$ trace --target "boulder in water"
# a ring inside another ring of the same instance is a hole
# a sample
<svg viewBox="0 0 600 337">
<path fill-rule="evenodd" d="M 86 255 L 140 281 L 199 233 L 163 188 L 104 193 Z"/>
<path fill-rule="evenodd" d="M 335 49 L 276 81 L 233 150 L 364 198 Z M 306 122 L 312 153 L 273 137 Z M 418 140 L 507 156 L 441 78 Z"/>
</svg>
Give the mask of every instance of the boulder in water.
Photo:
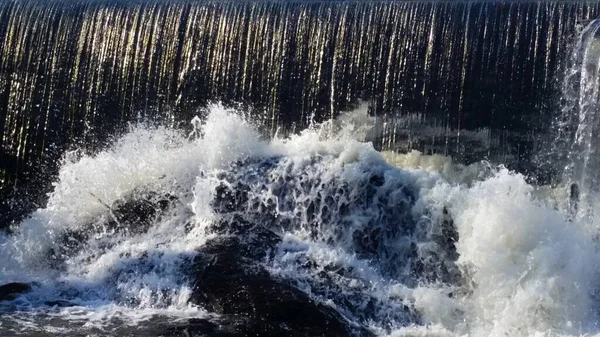
<svg viewBox="0 0 600 337">
<path fill-rule="evenodd" d="M 227 335 L 238 336 L 345 336 L 355 335 L 370 336 L 366 331 L 353 331 L 347 324 L 343 317 L 332 308 L 317 302 L 288 282 L 276 279 L 259 263 L 275 246 L 280 241 L 276 234 L 261 226 L 251 226 L 243 236 L 233 235 L 223 235 L 209 241 L 200 249 L 197 256 L 194 260 L 191 274 L 193 287 L 192 301 L 230 321 Z M 231 228 L 243 228 L 245 224 L 234 221 L 238 225 Z"/>
<path fill-rule="evenodd" d="M 18 295 L 25 293 L 31 290 L 31 285 L 27 283 L 11 282 L 13 283 L 8 283 L 0 286 L 0 301 L 14 300 Z"/>
<path fill-rule="evenodd" d="M 77 253 L 81 250 L 94 235 L 111 235 L 116 234 L 130 236 L 139 235 L 147 232 L 151 226 L 173 206 L 178 201 L 177 197 L 167 193 L 161 193 L 145 188 L 137 188 L 127 196 L 116 201 L 110 206 L 106 204 L 100 199 L 93 195 L 111 214 L 107 219 L 95 220 L 86 225 L 76 229 L 65 230 L 60 237 L 58 245 L 50 249 L 48 253 L 49 259 L 54 268 L 61 269 L 65 258 Z"/>
</svg>

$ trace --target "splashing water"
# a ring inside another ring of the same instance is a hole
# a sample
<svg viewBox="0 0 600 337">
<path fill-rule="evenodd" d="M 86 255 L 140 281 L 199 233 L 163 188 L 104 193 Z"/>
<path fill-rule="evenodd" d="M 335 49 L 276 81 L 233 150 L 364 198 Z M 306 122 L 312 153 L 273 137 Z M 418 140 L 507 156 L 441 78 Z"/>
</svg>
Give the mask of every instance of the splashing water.
<svg viewBox="0 0 600 337">
<path fill-rule="evenodd" d="M 575 218 L 593 217 L 594 205 L 598 203 L 597 197 L 600 186 L 600 178 L 597 173 L 600 166 L 598 135 L 598 123 L 600 86 L 599 82 L 600 74 L 600 21 L 594 19 L 583 30 L 573 51 L 571 64 L 567 72 L 563 86 L 563 95 L 564 107 L 555 124 L 556 138 L 555 143 L 559 144 L 553 151 L 557 154 L 566 155 L 566 166 L 563 172 L 562 181 L 570 187 L 572 197 L 571 212 Z"/>
<path fill-rule="evenodd" d="M 10 233 L 0 237 L 0 282 L 33 282 L 33 290 L 10 301 L 0 302 L 0 326 L 7 331 L 28 331 L 50 335 L 78 330 L 102 334 L 119 334 L 118 326 L 137 326 L 153 322 L 215 316 L 189 301 L 191 290 L 184 268 L 199 248 L 215 234 L 206 229 L 221 213 L 215 205 L 221 187 L 244 190 L 248 201 L 234 207 L 250 221 L 273 224 L 282 239 L 274 254 L 261 263 L 274 276 L 289 280 L 316 300 L 336 309 L 351 323 L 364 326 L 381 336 L 580 336 L 598 333 L 597 293 L 599 262 L 597 232 L 588 217 L 570 220 L 568 207 L 552 199 L 563 192 L 543 193 L 527 183 L 524 176 L 484 162 L 468 166 L 454 165 L 449 158 L 425 156 L 415 152 L 404 155 L 376 152 L 371 144 L 354 139 L 347 123 L 336 131 L 329 126 L 318 126 L 288 138 L 262 139 L 258 130 L 234 112 L 215 105 L 203 121 L 195 120 L 196 132 L 189 137 L 166 127 L 136 127 L 106 150 L 95 155 L 71 153 L 66 156 L 47 206 L 33 213 Z M 148 219 L 129 219 L 118 210 L 125 202 L 132 207 L 163 207 L 159 212 L 150 212 Z"/>
</svg>

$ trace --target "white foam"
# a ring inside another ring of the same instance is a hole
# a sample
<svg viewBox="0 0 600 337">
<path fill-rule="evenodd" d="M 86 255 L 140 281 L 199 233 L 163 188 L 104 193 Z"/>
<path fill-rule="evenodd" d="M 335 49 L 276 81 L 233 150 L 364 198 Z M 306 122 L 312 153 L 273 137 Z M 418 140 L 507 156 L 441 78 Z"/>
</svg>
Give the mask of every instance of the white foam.
<svg viewBox="0 0 600 337">
<path fill-rule="evenodd" d="M 334 241 L 320 240 L 333 232 L 324 225 L 319 239 L 302 227 L 282 233 L 284 239 L 274 259 L 264 262 L 272 273 L 291 279 L 309 293 L 314 271 L 298 268 L 299 258 L 308 257 L 320 266 L 339 266 L 353 271 L 351 276 L 339 278 L 339 289 L 351 296 L 360 293 L 376 302 L 377 316 L 363 323 L 382 336 L 582 336 L 598 332 L 595 294 L 599 267 L 595 227 L 589 218 L 569 221 L 565 209 L 548 197 L 561 195 L 560 188 L 540 193 L 521 176 L 485 163 L 464 167 L 453 163 L 449 158 L 412 153 L 404 155 L 376 152 L 371 145 L 355 138 L 347 120 L 338 128 L 317 126 L 290 137 L 278 137 L 269 141 L 262 139 L 259 132 L 237 114 L 220 106 L 214 106 L 190 140 L 179 132 L 160 127 L 151 128 L 137 126 L 106 150 L 94 155 L 76 154 L 65 159 L 47 206 L 33 213 L 14 234 L 0 237 L 1 282 L 35 280 L 39 284 L 32 293 L 19 299 L 17 305 L 34 306 L 57 297 L 57 293 L 74 293 L 70 298 L 77 306 L 48 312 L 59 317 L 90 320 L 94 324 L 101 325 L 115 315 L 124 315 L 136 323 L 159 313 L 176 317 L 190 317 L 207 315 L 202 309 L 188 304 L 190 290 L 179 268 L 209 238 L 204 229 L 214 217 L 211 205 L 216 184 L 225 183 L 217 175 L 231 163 L 248 157 L 263 158 L 281 155 L 280 174 L 298 175 L 310 173 L 326 182 L 350 182 L 368 179 L 375 170 L 385 176 L 386 187 L 404 183 L 416 186 L 420 195 L 411 212 L 418 226 L 415 236 L 422 250 L 437 249 L 432 238 L 447 209 L 460 236 L 455 248 L 460 255 L 457 263 L 462 273 L 462 281 L 455 284 L 430 283 L 405 284 L 406 279 L 390 277 L 381 268 L 394 260 L 370 261 L 352 251 L 352 231 L 364 224 L 359 217 L 348 219 L 352 225 Z M 134 236 L 100 231 L 86 243 L 86 249 L 66 258 L 66 269 L 56 270 L 47 261 L 48 249 L 60 245 L 59 238 L 66 230 L 80 230 L 111 218 L 109 206 L 139 188 L 148 187 L 177 196 L 180 202 L 169 215 L 158 220 L 146 233 Z M 351 322 L 360 322 L 361 318 L 320 294 L 310 293 L 313 297 L 344 312 Z M 385 246 L 393 252 L 404 252 L 409 241 L 391 235 Z M 133 263 L 145 263 L 152 268 L 141 274 L 127 274 Z M 416 311 L 421 321 L 409 324 L 402 312 L 407 308 Z M 400 203 L 405 197 L 398 191 L 390 190 L 390 202 Z M 316 154 L 324 158 L 320 164 L 309 164 Z M 276 196 L 267 191 L 263 197 L 278 201 Z M 294 216 L 282 208 L 280 216 Z M 193 214 L 193 227 L 189 229 L 189 214 Z M 299 199 L 314 197 L 308 194 L 294 196 Z M 362 138 L 370 131 L 358 128 Z"/>
<path fill-rule="evenodd" d="M 598 272 L 598 258 L 597 247 L 585 226 L 567 221 L 565 215 L 534 197 L 533 187 L 527 184 L 522 176 L 511 173 L 505 169 L 499 169 L 495 175 L 470 187 L 440 183 L 426 194 L 428 198 L 445 202 L 461 237 L 456 245 L 460 257 L 458 262 L 467 278 L 462 291 L 465 295 L 451 299 L 432 288 L 417 288 L 414 295 L 416 305 L 433 326 L 440 326 L 459 335 L 480 336 L 576 336 L 597 332 L 597 318 L 593 296 L 597 288 Z M 429 331 L 422 331 L 426 336 Z"/>
</svg>

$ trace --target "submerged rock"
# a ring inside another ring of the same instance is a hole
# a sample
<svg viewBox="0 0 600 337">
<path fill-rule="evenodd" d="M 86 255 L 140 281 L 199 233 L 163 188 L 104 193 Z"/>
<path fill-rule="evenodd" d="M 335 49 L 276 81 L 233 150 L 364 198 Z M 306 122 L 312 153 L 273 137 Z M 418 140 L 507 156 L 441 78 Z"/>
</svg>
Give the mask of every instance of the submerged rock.
<svg viewBox="0 0 600 337">
<path fill-rule="evenodd" d="M 171 207 L 172 203 L 177 202 L 177 197 L 167 193 L 160 193 L 142 188 L 134 190 L 128 197 L 115 201 L 109 208 L 111 212 L 111 217 L 109 221 L 104 224 L 106 228 L 115 232 L 131 235 L 135 235 L 145 233 L 156 221 L 167 210 Z"/>
<path fill-rule="evenodd" d="M 253 325 L 242 325 L 249 334 L 291 335 L 278 327 L 286 326 L 300 335 L 334 335 L 338 334 L 370 335 L 366 330 L 349 328 L 346 322 L 350 321 L 364 326 L 383 317 L 389 317 L 389 325 L 384 321 L 380 327 L 391 330 L 400 325 L 421 324 L 421 316 L 407 298 L 380 298 L 371 291 L 369 283 L 355 266 L 315 258 L 303 248 L 302 240 L 340 250 L 363 261 L 384 279 L 411 287 L 422 282 L 456 284 L 461 283 L 461 274 L 455 263 L 458 257 L 454 244 L 459 239 L 452 218 L 446 209 L 440 214 L 418 207 L 419 189 L 410 176 L 383 166 L 338 165 L 332 168 L 326 157 L 315 156 L 312 160 L 296 162 L 287 158 L 276 157 L 257 160 L 250 159 L 235 163 L 217 177 L 223 182 L 217 187 L 211 204 L 216 215 L 221 219 L 208 230 L 221 236 L 201 248 L 193 268 L 194 302 L 218 314 L 249 317 Z M 278 268 L 292 268 L 296 273 L 282 275 L 285 281 L 272 277 L 264 267 L 274 265 Z M 278 245 L 281 237 L 273 232 L 302 235 L 297 248 L 295 243 Z M 325 325 L 327 321 L 331 330 L 311 330 Z M 335 310 L 318 303 L 333 303 Z M 286 311 L 290 306 L 299 309 Z"/>
<path fill-rule="evenodd" d="M 219 234 L 200 248 L 192 263 L 190 274 L 192 289 L 191 301 L 220 316 L 221 323 L 217 327 L 204 323 L 186 328 L 191 337 L 197 333 L 209 333 L 206 335 L 240 336 L 372 336 L 366 330 L 350 327 L 345 319 L 334 309 L 315 300 L 288 281 L 273 276 L 263 267 L 263 262 L 273 257 L 275 249 L 282 240 L 277 233 L 263 225 L 246 221 L 239 215 L 226 215 L 210 229 Z"/>
<path fill-rule="evenodd" d="M 44 304 L 50 307 L 57 307 L 61 308 L 70 307 L 76 306 L 76 304 L 70 301 L 66 300 L 62 300 L 58 299 L 60 300 L 45 301 Z"/>
<path fill-rule="evenodd" d="M 252 253 L 262 244 L 263 256 L 274 245 L 273 235 L 266 230 L 255 227 L 253 233 L 265 239 L 253 244 L 244 243 L 239 237 L 225 236 L 208 241 L 200 250 L 193 263 L 193 290 L 192 301 L 212 312 L 232 318 L 233 324 L 231 333 L 241 336 L 348 336 L 357 334 L 346 323 L 343 317 L 332 308 L 317 302 L 288 282 L 275 279 L 257 261 L 258 256 Z M 369 335 L 362 330 L 358 335 Z"/>
<path fill-rule="evenodd" d="M 232 164 L 229 170 L 222 172 L 218 178 L 225 182 L 217 186 L 212 206 L 217 215 L 237 214 L 250 223 L 259 223 L 268 228 L 284 232 L 306 231 L 311 241 L 324 243 L 342 248 L 363 260 L 367 260 L 386 277 L 414 287 L 421 282 L 432 282 L 455 283 L 460 281 L 461 275 L 455 264 L 458 257 L 454 244 L 459 238 L 451 216 L 444 207 L 441 217 L 435 216 L 425 209 L 418 209 L 419 190 L 412 178 L 384 165 L 379 167 L 340 165 L 330 172 L 322 169 L 331 165 L 325 157 L 315 156 L 309 161 L 294 162 L 288 158 L 278 157 L 257 160 L 250 159 Z"/>
<path fill-rule="evenodd" d="M 30 284 L 26 283 L 12 282 L 14 283 L 8 283 L 0 286 L 0 301 L 13 300 L 18 296 L 24 293 L 31 291 L 32 288 Z"/>
<path fill-rule="evenodd" d="M 125 197 L 116 201 L 111 205 L 107 205 L 97 198 L 106 208 L 109 213 L 105 216 L 77 229 L 64 230 L 56 246 L 51 248 L 48 254 L 50 262 L 55 268 L 60 269 L 63 261 L 67 258 L 79 252 L 93 238 L 97 239 L 103 237 L 117 235 L 125 237 L 139 235 L 147 232 L 156 222 L 161 217 L 178 201 L 177 197 L 166 193 L 160 193 L 144 188 L 138 188 Z"/>
</svg>

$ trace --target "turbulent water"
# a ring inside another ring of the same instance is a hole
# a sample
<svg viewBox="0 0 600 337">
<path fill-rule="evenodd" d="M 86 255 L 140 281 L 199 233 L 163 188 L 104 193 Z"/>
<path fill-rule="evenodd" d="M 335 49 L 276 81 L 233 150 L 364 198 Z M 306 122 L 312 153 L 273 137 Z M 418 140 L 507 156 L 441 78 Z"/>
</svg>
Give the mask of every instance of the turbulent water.
<svg viewBox="0 0 600 337">
<path fill-rule="evenodd" d="M 0 302 L 0 327 L 4 333 L 46 335 L 82 335 L 149 334 L 154 327 L 196 317 L 210 318 L 212 314 L 189 303 L 190 285 L 182 268 L 212 234 L 205 228 L 221 215 L 214 202 L 222 185 L 235 189 L 243 183 L 251 200 L 243 204 L 242 212 L 258 223 L 272 222 L 282 240 L 271 257 L 261 262 L 273 276 L 289 280 L 316 300 L 337 309 L 349 322 L 366 327 L 380 336 L 571 336 L 592 335 L 599 331 L 595 294 L 599 284 L 598 222 L 593 218 L 571 220 L 565 188 L 533 187 L 523 176 L 484 162 L 468 166 L 455 165 L 449 157 L 379 153 L 364 138 L 366 129 L 335 120 L 306 130 L 298 135 L 267 140 L 239 113 L 213 105 L 202 119 L 194 119 L 195 130 L 190 136 L 164 127 L 132 126 L 130 132 L 96 155 L 74 152 L 67 154 L 47 205 L 31 214 L 26 220 L 0 239 L 0 283 L 16 281 L 34 282 L 33 290 L 12 301 Z M 158 198 L 168 195 L 174 200 L 162 216 L 153 218 L 145 230 L 123 227 L 111 208 L 121 199 L 153 191 Z M 77 249 L 67 243 L 70 237 L 80 242 Z"/>
<path fill-rule="evenodd" d="M 550 158 L 561 177 L 554 185 L 531 184 L 532 178 L 484 160 L 463 166 L 447 156 L 375 151 L 372 143 L 386 131 L 381 119 L 372 118 L 365 107 L 293 134 L 276 133 L 270 137 L 273 125 L 244 111 L 211 105 L 192 120 L 191 134 L 160 123 L 131 124 L 128 131 L 98 152 L 78 150 L 65 153 L 47 203 L 0 235 L 0 285 L 11 282 L 29 283 L 32 290 L 0 303 L 0 332 L 4 335 L 52 336 L 165 336 L 194 319 L 220 322 L 221 316 L 194 301 L 193 261 L 212 239 L 236 235 L 237 227 L 264 228 L 278 241 L 258 263 L 272 278 L 295 286 L 317 303 L 336 311 L 351 328 L 382 336 L 600 336 L 600 228 L 598 106 L 600 63 L 599 22 L 593 21 L 583 30 L 564 81 L 563 108 L 555 124 L 557 133 Z M 224 223 L 225 231 L 213 230 Z"/>
</svg>

